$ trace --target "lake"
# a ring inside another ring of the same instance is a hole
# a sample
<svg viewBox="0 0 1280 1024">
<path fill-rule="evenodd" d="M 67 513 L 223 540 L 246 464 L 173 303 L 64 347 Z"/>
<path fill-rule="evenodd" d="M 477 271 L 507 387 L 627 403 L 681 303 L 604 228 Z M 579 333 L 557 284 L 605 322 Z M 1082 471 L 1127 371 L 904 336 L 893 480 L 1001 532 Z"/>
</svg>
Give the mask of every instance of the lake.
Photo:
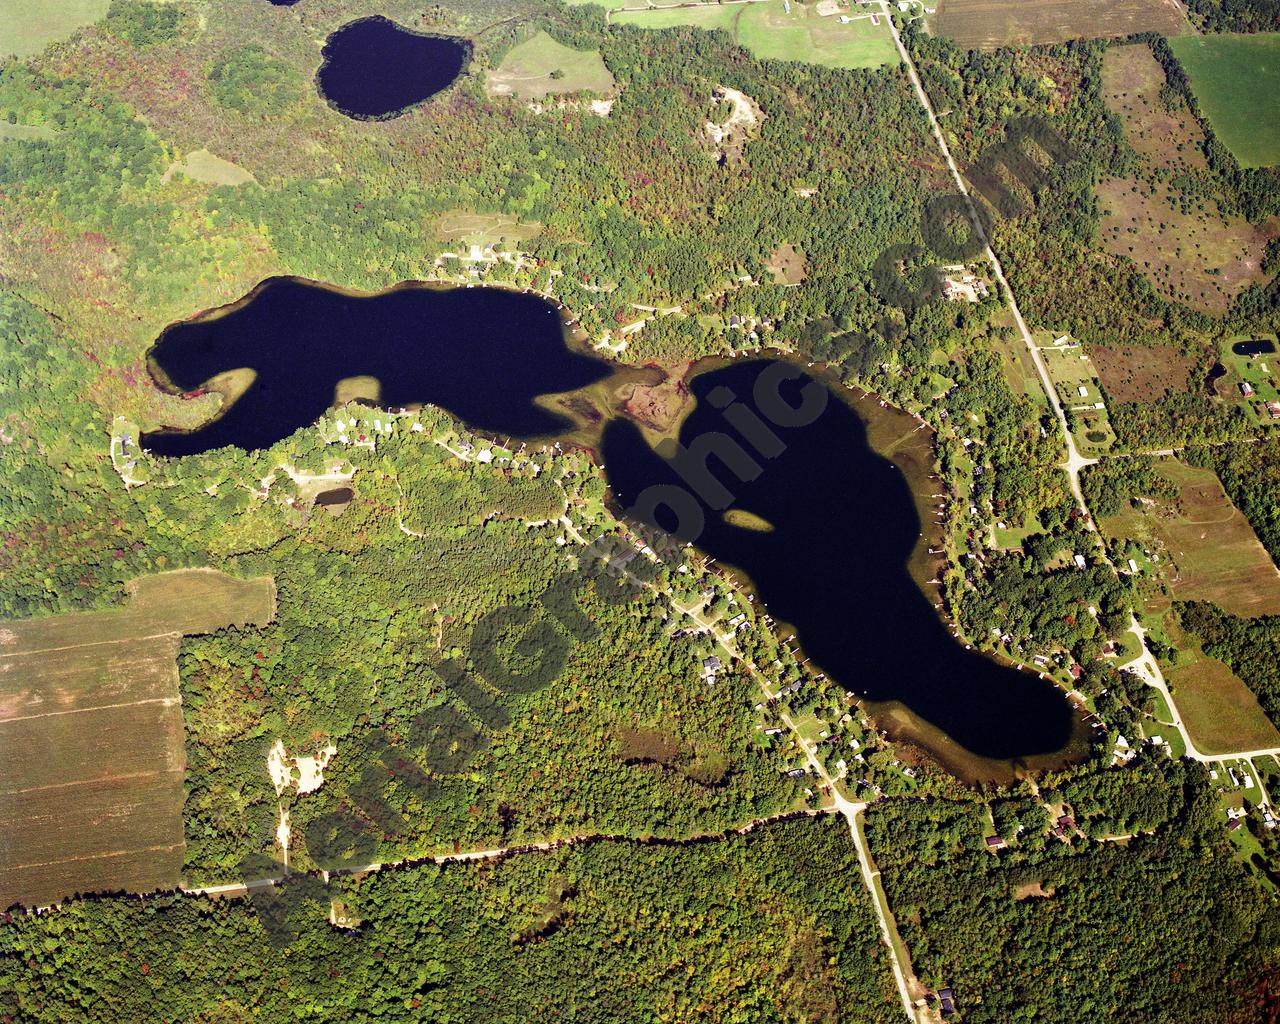
<svg viewBox="0 0 1280 1024">
<path fill-rule="evenodd" d="M 611 375 L 610 365 L 566 347 L 560 312 L 538 297 L 507 290 L 408 286 L 370 297 L 351 295 L 288 277 L 266 280 L 245 299 L 212 315 L 166 328 L 147 358 L 153 375 L 172 390 L 190 393 L 229 371 L 250 369 L 253 380 L 223 415 L 195 431 L 144 433 L 142 446 L 159 455 L 184 456 L 232 445 L 248 450 L 264 449 L 317 420 L 334 402 L 338 383 L 356 377 L 373 377 L 381 384 L 379 402 L 388 408 L 428 402 L 446 408 L 479 431 L 532 439 L 561 433 L 573 424 L 568 418 L 533 402 L 540 395 L 582 389 Z"/>
<path fill-rule="evenodd" d="M 392 118 L 447 88 L 463 70 L 470 57 L 470 43 L 460 38 L 420 34 L 406 29 L 385 17 L 375 16 L 349 23 L 329 36 L 322 51 L 323 62 L 317 74 L 318 90 L 330 105 L 349 117 L 366 121 Z"/>
<path fill-rule="evenodd" d="M 652 449 L 633 423 L 618 418 L 606 426 L 601 451 L 611 488 L 624 508 L 747 575 L 771 616 L 793 626 L 806 656 L 835 680 L 871 702 L 899 702 L 975 755 L 1003 762 L 1061 751 L 1078 731 L 1078 717 L 1054 684 L 965 648 L 956 641 L 907 567 L 923 532 L 912 489 L 898 465 L 873 451 L 863 419 L 842 396 L 795 366 L 777 390 L 789 406 L 800 406 L 802 388 L 827 395 L 821 416 L 802 426 L 777 426 L 756 398 L 762 375 L 784 363 L 759 359 L 740 361 L 693 378 L 690 388 L 698 404 L 679 430 L 679 443 L 690 452 L 713 437 L 720 454 L 693 462 L 692 487 L 672 463 Z M 654 484 L 679 489 L 683 518 L 667 506 L 636 508 L 637 499 Z M 774 526 L 767 532 L 738 525 L 713 506 L 730 497 L 727 509 L 740 510 Z M 755 479 L 740 479 L 738 469 L 753 472 Z"/>
<path fill-rule="evenodd" d="M 1058 766 L 1081 752 L 1082 721 L 1052 682 L 962 647 L 935 610 L 936 590 L 924 585 L 939 565 L 926 551 L 940 536 L 930 513 L 932 447 L 923 426 L 906 414 L 827 384 L 797 365 L 770 357 L 729 362 L 695 373 L 688 385 L 696 404 L 677 430 L 682 456 L 670 436 L 655 450 L 634 421 L 606 402 L 604 416 L 579 416 L 575 404 L 617 380 L 618 367 L 567 344 L 561 312 L 537 296 L 493 288 L 437 288 L 409 284 L 375 296 L 356 296 L 296 279 L 270 279 L 239 303 L 166 329 L 148 356 L 152 373 L 172 390 L 190 392 L 233 370 L 249 383 L 222 415 L 195 431 L 144 433 L 142 446 L 159 455 L 181 456 L 230 445 L 252 450 L 270 446 L 315 421 L 333 404 L 340 381 L 377 378 L 384 407 L 437 404 L 482 433 L 528 440 L 570 435 L 588 423 L 616 502 L 633 518 L 667 530 L 743 575 L 773 618 L 789 626 L 812 663 L 865 700 L 895 736 L 919 743 L 963 778 L 1009 778 L 1016 766 Z M 800 423 L 803 396 L 822 405 L 821 412 Z M 545 396 L 577 392 L 558 406 L 576 414 L 563 416 Z M 665 506 L 636 504 L 656 492 L 672 498 Z"/>
</svg>

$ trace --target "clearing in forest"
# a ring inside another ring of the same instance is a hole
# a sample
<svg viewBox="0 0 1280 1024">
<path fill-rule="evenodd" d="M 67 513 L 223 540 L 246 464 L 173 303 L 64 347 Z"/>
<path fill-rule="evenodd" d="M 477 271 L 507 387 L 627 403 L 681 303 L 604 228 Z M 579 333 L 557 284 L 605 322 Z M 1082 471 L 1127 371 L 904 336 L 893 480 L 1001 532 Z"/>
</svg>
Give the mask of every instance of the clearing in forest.
<svg viewBox="0 0 1280 1024">
<path fill-rule="evenodd" d="M 167 182 L 176 174 L 181 174 L 196 181 L 213 185 L 240 185 L 256 180 L 251 173 L 232 162 L 218 156 L 203 148 L 187 154 L 183 159 L 174 161 L 162 176 L 162 182 Z"/>
<path fill-rule="evenodd" d="M 1188 389 L 1190 374 L 1195 364 L 1194 359 L 1177 349 L 1167 346 L 1134 345 L 1114 348 L 1099 346 L 1091 346 L 1090 353 L 1107 394 L 1112 400 L 1120 402 L 1152 402 L 1173 394 L 1185 393 Z"/>
<path fill-rule="evenodd" d="M 774 250 L 766 264 L 776 283 L 785 286 L 797 286 L 806 279 L 806 261 L 803 252 L 795 246 L 789 243 L 780 245 Z"/>
<path fill-rule="evenodd" d="M 1104 518 L 1101 525 L 1109 536 L 1136 541 L 1159 557 L 1150 568 L 1158 573 L 1176 600 L 1207 600 L 1238 616 L 1280 614 L 1280 574 L 1243 514 L 1232 504 L 1214 471 L 1167 458 L 1158 461 L 1156 470 L 1179 489 L 1177 499 L 1143 498 L 1140 508 L 1129 508 L 1118 515 Z"/>
<path fill-rule="evenodd" d="M 580 51 L 559 43 L 543 30 L 511 49 L 497 67 L 489 71 L 486 77 L 486 88 L 490 95 L 504 95 L 526 100 L 543 98 L 549 95 L 565 96 L 582 92 L 609 95 L 616 91 L 616 82 L 606 66 L 598 50 Z"/>
<path fill-rule="evenodd" d="M 1078 38 L 1099 38 L 1122 37 L 1141 32 L 1154 32 L 1167 36 L 1177 36 L 1189 31 L 1189 26 L 1176 0 L 941 0 L 929 23 L 933 34 L 950 37 L 966 49 L 991 49 L 1008 46 L 1056 43 Z"/>
<path fill-rule="evenodd" d="M 471 245 L 492 245 L 504 241 L 519 243 L 535 239 L 540 233 L 543 225 L 536 221 L 523 221 L 517 216 L 498 213 L 474 213 L 459 210 L 443 213 L 435 225 L 436 236 L 444 241 L 459 241 Z"/>
<path fill-rule="evenodd" d="M 1204 653 L 1195 639 L 1174 628 L 1169 636 L 1179 651 L 1177 666 L 1165 667 L 1166 678 L 1173 691 L 1179 712 L 1197 748 L 1209 754 L 1280 746 L 1280 732 L 1265 714 L 1256 697 L 1239 677 L 1223 662 Z"/>
<path fill-rule="evenodd" d="M 1169 42 L 1187 74 L 1197 103 L 1219 138 L 1245 169 L 1280 164 L 1280 59 L 1280 33 L 1260 33 L 1252 35 L 1229 35 L 1189 36 Z"/>
<path fill-rule="evenodd" d="M 0 6 L 0 57 L 15 55 L 22 57 L 42 52 L 49 43 L 70 37 L 79 28 L 92 24 L 106 15 L 110 0 L 5 0 Z"/>
<path fill-rule="evenodd" d="M 264 625 L 275 616 L 275 588 L 272 579 L 239 580 L 211 570 L 181 570 L 132 581 L 126 608 L 0 623 L 0 909 L 20 903 L 28 907 L 48 905 L 76 893 L 120 891 L 142 892 L 177 886 L 183 861 L 184 737 L 176 658 L 181 635 L 205 633 L 231 625 Z"/>
<path fill-rule="evenodd" d="M 881 14 L 873 24 L 872 13 L 855 6 L 837 8 L 838 12 L 824 16 L 818 13 L 818 5 L 781 0 L 764 0 L 750 3 L 621 11 L 611 15 L 610 22 L 654 29 L 689 26 L 706 30 L 721 29 L 729 33 L 735 41 L 758 58 L 808 63 L 847 69 L 879 67 L 899 59 L 886 19 Z"/>
<path fill-rule="evenodd" d="M 44 125 L 31 125 L 16 123 L 9 123 L 0 119 L 0 139 L 13 139 L 21 141 L 47 141 L 56 137 L 59 133 L 54 128 Z"/>
<path fill-rule="evenodd" d="M 1171 299 L 1211 313 L 1222 314 L 1236 295 L 1264 277 L 1260 265 L 1268 239 L 1278 233 L 1275 224 L 1268 228 L 1252 225 L 1240 216 L 1225 216 L 1209 193 L 1214 185 L 1203 154 L 1204 132 L 1183 104 L 1168 110 L 1161 96 L 1166 74 L 1148 47 L 1137 44 L 1108 49 L 1103 60 L 1102 92 L 1109 108 L 1123 119 L 1126 139 L 1139 155 L 1133 176 L 1103 179 L 1098 186 L 1100 240 L 1111 253 L 1132 260 L 1159 292 Z M 1175 186 L 1179 179 L 1199 183 L 1199 195 L 1186 193 Z"/>
</svg>

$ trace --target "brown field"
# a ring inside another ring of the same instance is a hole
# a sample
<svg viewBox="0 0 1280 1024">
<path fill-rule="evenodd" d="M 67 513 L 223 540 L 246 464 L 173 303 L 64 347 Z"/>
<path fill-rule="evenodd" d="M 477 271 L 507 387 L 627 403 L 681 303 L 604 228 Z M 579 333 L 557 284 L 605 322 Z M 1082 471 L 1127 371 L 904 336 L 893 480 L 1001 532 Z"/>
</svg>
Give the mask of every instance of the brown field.
<svg viewBox="0 0 1280 1024">
<path fill-rule="evenodd" d="M 1166 669 L 1166 677 L 1171 687 L 1180 713 L 1197 747 L 1208 754 L 1280 746 L 1280 733 L 1267 717 L 1253 694 L 1225 663 L 1205 655 L 1191 639 L 1179 631 L 1169 637 L 1181 651 L 1179 665 Z"/>
<path fill-rule="evenodd" d="M 778 285 L 793 286 L 802 283 L 807 275 L 804 255 L 796 246 L 789 244 L 782 244 L 772 253 L 766 265 Z"/>
<path fill-rule="evenodd" d="M 1171 113 L 1159 99 L 1165 73 L 1147 46 L 1137 44 L 1108 49 L 1103 61 L 1102 92 L 1109 108 L 1123 118 L 1127 142 L 1140 154 L 1135 177 L 1103 179 L 1098 186 L 1101 243 L 1112 253 L 1132 260 L 1162 295 L 1206 312 L 1222 314 L 1237 294 L 1263 277 L 1260 264 L 1268 240 L 1280 232 L 1280 226 L 1257 227 L 1238 217 L 1226 217 L 1212 199 L 1183 209 L 1179 195 L 1164 181 L 1152 181 L 1154 172 L 1198 176 L 1207 174 L 1202 131 L 1185 106 Z"/>
<path fill-rule="evenodd" d="M 238 624 L 265 624 L 274 616 L 275 590 L 271 579 L 241 581 L 209 570 L 183 570 L 133 581 L 125 609 L 0 623 L 0 837 L 0 909 L 20 902 L 29 907 L 48 905 L 73 894 L 102 891 L 144 891 L 177 886 L 183 859 L 184 739 L 176 660 L 180 637 Z"/>
<path fill-rule="evenodd" d="M 1145 402 L 1154 401 L 1173 393 L 1181 393 L 1188 390 L 1189 376 L 1195 360 L 1174 348 L 1155 346 L 1135 346 L 1120 348 L 1096 346 L 1089 351 L 1109 398 L 1122 402 Z"/>
<path fill-rule="evenodd" d="M 1166 36 L 1181 35 L 1190 29 L 1179 7 L 1171 0 L 1118 0 L 1112 3 L 1101 0 L 1026 0 L 942 0 L 929 24 L 933 34 L 951 37 L 965 49 L 991 49 L 1003 46 L 1046 44 L 1081 38 L 1101 38 L 1120 37 L 1143 31 L 1157 32 Z"/>
<path fill-rule="evenodd" d="M 1214 471 L 1190 466 L 1169 458 L 1161 461 L 1158 471 L 1181 488 L 1176 502 L 1150 501 L 1141 509 L 1128 509 L 1120 515 L 1106 518 L 1102 524 L 1108 535 L 1137 540 L 1160 557 L 1157 567 L 1175 599 L 1210 601 L 1239 616 L 1280 614 L 1280 574 L 1244 516 L 1230 501 Z"/>
</svg>

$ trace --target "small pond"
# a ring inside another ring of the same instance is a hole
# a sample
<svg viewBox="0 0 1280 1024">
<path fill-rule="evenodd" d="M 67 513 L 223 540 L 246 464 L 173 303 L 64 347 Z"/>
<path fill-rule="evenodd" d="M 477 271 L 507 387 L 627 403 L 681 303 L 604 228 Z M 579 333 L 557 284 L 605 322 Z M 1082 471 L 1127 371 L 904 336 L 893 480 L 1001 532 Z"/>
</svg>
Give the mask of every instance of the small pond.
<svg viewBox="0 0 1280 1024">
<path fill-rule="evenodd" d="M 1275 353 L 1276 349 L 1275 345 L 1272 341 L 1264 339 L 1251 340 L 1238 342 L 1232 345 L 1232 352 L 1237 355 L 1250 356 Z"/>
<path fill-rule="evenodd" d="M 415 33 L 382 16 L 374 16 L 346 24 L 327 39 L 322 54 L 324 60 L 317 74 L 318 90 L 331 106 L 353 119 L 377 120 L 393 118 L 447 88 L 458 77 L 470 58 L 470 43 L 460 38 Z"/>
</svg>

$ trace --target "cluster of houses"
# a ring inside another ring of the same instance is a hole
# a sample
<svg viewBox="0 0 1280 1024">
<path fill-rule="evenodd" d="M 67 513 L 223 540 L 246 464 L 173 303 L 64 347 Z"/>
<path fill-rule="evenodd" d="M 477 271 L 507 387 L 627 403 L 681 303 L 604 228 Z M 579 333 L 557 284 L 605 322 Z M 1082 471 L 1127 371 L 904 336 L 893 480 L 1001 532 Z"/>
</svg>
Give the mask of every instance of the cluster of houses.
<svg viewBox="0 0 1280 1024">
<path fill-rule="evenodd" d="M 1260 781 L 1255 779 L 1248 769 L 1229 764 L 1222 767 L 1230 781 L 1231 788 L 1239 790 L 1247 790 L 1261 785 Z M 1237 831 L 1249 813 L 1245 807 L 1230 807 L 1226 808 L 1227 826 L 1228 831 Z M 1280 825 L 1280 820 L 1275 817 L 1269 804 L 1264 800 L 1260 805 L 1264 826 L 1269 829 L 1273 829 Z M 1219 782 L 1221 775 L 1219 768 L 1210 769 L 1210 782 Z"/>
<path fill-rule="evenodd" d="M 941 266 L 943 296 L 950 301 L 961 301 L 976 303 L 989 294 L 988 283 L 976 275 L 963 264 Z M 904 3 L 899 3 L 900 10 L 908 5 Z"/>
</svg>

